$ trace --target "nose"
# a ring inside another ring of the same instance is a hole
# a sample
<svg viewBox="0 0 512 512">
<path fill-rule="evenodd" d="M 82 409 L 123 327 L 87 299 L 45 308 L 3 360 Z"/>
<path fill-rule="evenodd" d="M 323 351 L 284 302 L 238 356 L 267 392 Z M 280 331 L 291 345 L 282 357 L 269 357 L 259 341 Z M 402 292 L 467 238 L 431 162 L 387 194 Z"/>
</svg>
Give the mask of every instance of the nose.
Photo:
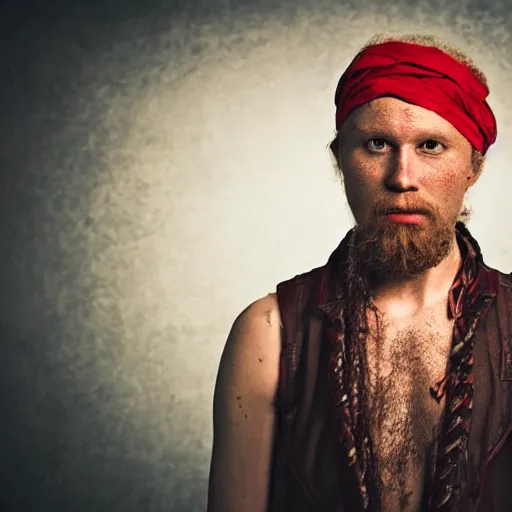
<svg viewBox="0 0 512 512">
<path fill-rule="evenodd" d="M 385 183 L 387 188 L 392 191 L 397 193 L 416 191 L 418 190 L 418 175 L 417 170 L 418 162 L 415 162 L 414 148 L 405 146 L 401 146 L 393 155 L 389 165 Z"/>
</svg>

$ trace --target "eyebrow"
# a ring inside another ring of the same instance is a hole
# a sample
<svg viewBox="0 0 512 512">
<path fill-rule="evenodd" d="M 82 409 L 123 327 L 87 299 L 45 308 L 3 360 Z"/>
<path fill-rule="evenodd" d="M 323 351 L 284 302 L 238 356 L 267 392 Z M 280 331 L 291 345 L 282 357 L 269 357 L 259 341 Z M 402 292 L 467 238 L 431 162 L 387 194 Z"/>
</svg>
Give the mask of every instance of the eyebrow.
<svg viewBox="0 0 512 512">
<path fill-rule="evenodd" d="M 380 128 L 376 128 L 374 129 L 367 127 L 357 125 L 353 124 L 351 130 L 359 135 L 368 137 L 381 138 L 394 138 L 389 132 L 384 129 Z M 417 138 L 425 140 L 432 139 L 449 142 L 451 138 L 450 136 L 443 132 L 435 129 L 427 128 L 423 130 L 417 132 Z"/>
</svg>

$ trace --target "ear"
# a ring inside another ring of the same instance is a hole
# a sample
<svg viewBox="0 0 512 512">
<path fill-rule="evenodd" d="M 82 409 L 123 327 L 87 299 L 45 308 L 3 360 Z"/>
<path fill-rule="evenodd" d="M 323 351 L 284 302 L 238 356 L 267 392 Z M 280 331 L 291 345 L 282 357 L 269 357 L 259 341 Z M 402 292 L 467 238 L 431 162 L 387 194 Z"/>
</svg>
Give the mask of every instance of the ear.
<svg viewBox="0 0 512 512">
<path fill-rule="evenodd" d="M 466 190 L 473 186 L 478 180 L 482 174 L 485 162 L 485 157 L 480 154 L 479 152 L 473 151 L 472 158 L 471 167 L 468 171 L 468 175 L 466 178 L 467 183 L 466 184 Z"/>
<path fill-rule="evenodd" d="M 467 190 L 473 186 L 479 179 L 482 173 L 483 169 L 483 161 L 482 163 L 478 168 L 470 170 L 467 177 L 466 178 L 467 181 L 466 186 L 466 190 Z"/>
<path fill-rule="evenodd" d="M 338 161 L 339 149 L 339 135 L 338 132 L 332 141 L 331 141 L 329 145 L 329 149 L 332 155 L 335 159 L 337 161 Z"/>
<path fill-rule="evenodd" d="M 339 138 L 339 134 L 336 134 L 335 138 L 330 142 L 328 147 L 329 149 L 329 153 L 333 167 L 339 179 L 343 182 L 343 175 L 340 158 Z"/>
<path fill-rule="evenodd" d="M 476 173 L 473 172 L 466 177 L 466 190 L 467 190 L 473 186 L 478 180 L 481 174 L 481 170 L 480 172 Z"/>
</svg>

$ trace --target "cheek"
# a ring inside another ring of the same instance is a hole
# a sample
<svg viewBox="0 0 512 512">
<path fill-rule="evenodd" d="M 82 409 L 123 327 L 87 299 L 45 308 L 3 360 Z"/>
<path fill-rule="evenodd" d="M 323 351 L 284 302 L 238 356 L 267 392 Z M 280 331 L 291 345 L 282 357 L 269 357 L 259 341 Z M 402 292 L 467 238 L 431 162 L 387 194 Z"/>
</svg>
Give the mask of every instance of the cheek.
<svg viewBox="0 0 512 512">
<path fill-rule="evenodd" d="M 343 161 L 343 169 L 346 169 L 343 173 L 345 183 L 346 191 L 352 195 L 357 195 L 364 196 L 369 193 L 378 185 L 377 181 L 379 180 L 379 171 L 375 165 L 371 165 L 363 158 L 357 158 L 357 154 L 353 154 Z"/>
<path fill-rule="evenodd" d="M 354 167 L 344 174 L 344 187 L 347 201 L 352 212 L 355 218 L 358 223 L 362 222 L 367 215 L 371 206 L 380 193 L 378 184 L 374 176 L 359 166 L 355 172 Z"/>
<path fill-rule="evenodd" d="M 358 171 L 351 170 L 348 172 L 344 173 L 344 183 L 346 195 L 348 200 L 351 205 L 363 202 L 372 192 L 371 180 L 367 180 L 367 176 L 359 167 Z"/>
<path fill-rule="evenodd" d="M 451 195 L 457 191 L 459 187 L 454 175 L 450 173 L 447 173 L 425 178 L 425 185 L 429 187 L 430 189 L 435 190 L 436 195 L 439 195 L 439 197 L 445 197 Z"/>
<path fill-rule="evenodd" d="M 456 210 L 460 209 L 462 203 L 466 192 L 469 174 L 467 169 L 458 169 L 452 172 L 446 172 L 435 173 L 425 178 L 424 183 L 424 187 L 429 190 L 431 196 L 438 204 L 440 208 L 450 210 Z"/>
</svg>

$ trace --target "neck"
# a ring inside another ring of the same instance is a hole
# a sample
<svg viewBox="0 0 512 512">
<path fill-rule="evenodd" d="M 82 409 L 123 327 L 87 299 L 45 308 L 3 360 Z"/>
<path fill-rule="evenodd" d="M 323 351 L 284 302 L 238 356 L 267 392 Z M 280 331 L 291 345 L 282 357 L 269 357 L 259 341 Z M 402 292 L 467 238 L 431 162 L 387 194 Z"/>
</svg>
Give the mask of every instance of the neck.
<svg viewBox="0 0 512 512">
<path fill-rule="evenodd" d="M 448 294 L 461 264 L 462 258 L 458 244 L 454 235 L 452 248 L 446 258 L 436 266 L 417 276 L 400 277 L 382 281 L 372 287 L 372 293 L 374 301 L 379 310 L 384 311 L 392 317 L 401 317 L 410 316 L 420 311 L 447 301 Z"/>
</svg>

